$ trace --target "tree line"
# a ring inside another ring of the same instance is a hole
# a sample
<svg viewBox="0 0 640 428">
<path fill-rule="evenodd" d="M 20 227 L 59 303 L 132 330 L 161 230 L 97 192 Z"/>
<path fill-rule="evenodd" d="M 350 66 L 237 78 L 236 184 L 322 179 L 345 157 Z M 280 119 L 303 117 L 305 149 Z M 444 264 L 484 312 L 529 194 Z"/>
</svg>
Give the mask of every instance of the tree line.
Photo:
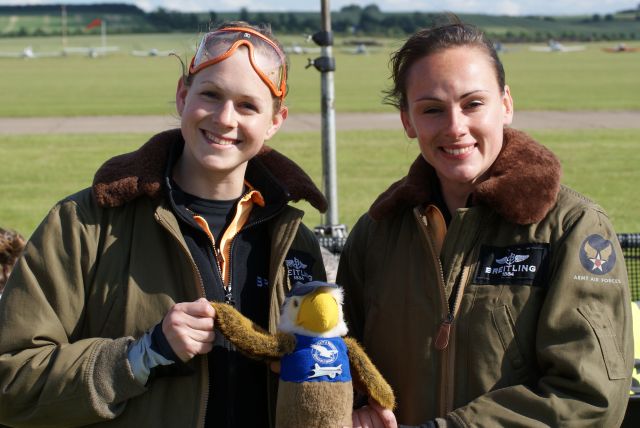
<svg viewBox="0 0 640 428">
<path fill-rule="evenodd" d="M 110 33 L 170 32 L 182 32 L 205 31 L 213 24 L 227 20 L 241 20 L 256 24 L 269 23 L 276 34 L 312 34 L 320 29 L 320 14 L 316 12 L 253 12 L 245 8 L 235 12 L 222 12 L 186 13 L 160 8 L 150 12 L 146 12 L 131 4 L 106 3 L 89 5 L 66 5 L 68 35 L 86 33 L 85 24 L 97 17 L 107 17 Z M 578 17 L 528 16 L 519 17 L 461 14 L 463 21 L 488 29 L 489 36 L 497 42 L 520 42 L 543 41 L 553 38 L 560 40 L 627 40 L 640 39 L 640 3 L 637 8 L 604 15 L 596 14 Z M 422 12 L 383 12 L 375 3 L 366 6 L 350 5 L 332 13 L 332 29 L 337 35 L 401 37 L 433 24 L 440 18 L 441 14 Z M 22 5 L 18 6 L 0 6 L 0 16 L 42 16 L 43 25 L 26 28 L 19 25 L 9 30 L 0 29 L 0 36 L 56 35 L 61 33 L 61 5 Z"/>
</svg>

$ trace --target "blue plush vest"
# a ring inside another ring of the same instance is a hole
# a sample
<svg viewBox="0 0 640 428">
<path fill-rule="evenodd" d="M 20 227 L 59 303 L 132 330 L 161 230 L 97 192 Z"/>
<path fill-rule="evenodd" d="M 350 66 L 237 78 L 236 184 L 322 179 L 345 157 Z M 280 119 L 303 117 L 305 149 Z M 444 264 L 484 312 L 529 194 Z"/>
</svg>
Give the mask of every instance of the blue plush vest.
<svg viewBox="0 0 640 428">
<path fill-rule="evenodd" d="M 292 353 L 284 355 L 281 361 L 281 369 L 280 378 L 284 381 L 300 383 L 301 382 L 347 382 L 351 380 L 347 350 L 345 343 L 341 337 L 326 338 L 312 337 L 295 334 L 296 346 Z"/>
</svg>

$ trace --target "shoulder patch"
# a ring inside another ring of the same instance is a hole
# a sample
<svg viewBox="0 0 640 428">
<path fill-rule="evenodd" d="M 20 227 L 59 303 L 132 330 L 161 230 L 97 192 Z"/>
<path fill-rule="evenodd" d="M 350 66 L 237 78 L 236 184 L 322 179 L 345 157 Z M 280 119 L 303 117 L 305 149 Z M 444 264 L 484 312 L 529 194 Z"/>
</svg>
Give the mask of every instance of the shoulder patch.
<svg viewBox="0 0 640 428">
<path fill-rule="evenodd" d="M 579 255 L 580 261 L 584 269 L 593 274 L 600 275 L 606 274 L 612 270 L 615 265 L 617 258 L 611 241 L 605 239 L 601 236 L 597 234 L 592 234 L 584 240 L 580 248 Z"/>
<path fill-rule="evenodd" d="M 533 285 L 546 259 L 549 245 L 545 243 L 527 243 L 525 244 L 504 247 L 500 247 L 483 245 L 481 247 L 476 273 L 474 279 L 474 283 L 482 285 Z"/>
</svg>

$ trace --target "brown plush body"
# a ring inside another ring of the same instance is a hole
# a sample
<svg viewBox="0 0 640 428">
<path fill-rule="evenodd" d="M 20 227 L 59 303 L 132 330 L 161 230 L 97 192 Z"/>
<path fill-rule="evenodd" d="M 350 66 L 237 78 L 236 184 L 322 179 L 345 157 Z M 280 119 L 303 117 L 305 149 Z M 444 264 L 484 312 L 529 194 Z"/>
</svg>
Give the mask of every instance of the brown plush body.
<svg viewBox="0 0 640 428">
<path fill-rule="evenodd" d="M 279 384 L 276 417 L 276 428 L 319 428 L 348 427 L 352 426 L 353 389 L 352 382 L 310 382 L 294 383 L 281 380 Z"/>
</svg>

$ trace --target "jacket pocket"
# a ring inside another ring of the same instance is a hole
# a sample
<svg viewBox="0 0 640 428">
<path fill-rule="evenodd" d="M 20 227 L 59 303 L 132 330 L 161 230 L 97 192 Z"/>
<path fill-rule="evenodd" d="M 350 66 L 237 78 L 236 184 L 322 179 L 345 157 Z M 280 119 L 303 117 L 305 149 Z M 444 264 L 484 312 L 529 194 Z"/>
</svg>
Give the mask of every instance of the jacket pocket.
<svg viewBox="0 0 640 428">
<path fill-rule="evenodd" d="M 629 376 L 625 367 L 624 358 L 621 352 L 610 320 L 606 313 L 589 305 L 585 305 L 578 308 L 579 313 L 585 318 L 593 330 L 598 340 L 601 351 L 608 374 L 610 380 L 623 379 Z"/>
<path fill-rule="evenodd" d="M 518 344 L 515 333 L 515 324 L 511 315 L 508 307 L 506 305 L 497 307 L 492 310 L 492 319 L 507 357 L 511 362 L 516 371 L 522 369 L 525 365 L 525 360 Z"/>
</svg>

